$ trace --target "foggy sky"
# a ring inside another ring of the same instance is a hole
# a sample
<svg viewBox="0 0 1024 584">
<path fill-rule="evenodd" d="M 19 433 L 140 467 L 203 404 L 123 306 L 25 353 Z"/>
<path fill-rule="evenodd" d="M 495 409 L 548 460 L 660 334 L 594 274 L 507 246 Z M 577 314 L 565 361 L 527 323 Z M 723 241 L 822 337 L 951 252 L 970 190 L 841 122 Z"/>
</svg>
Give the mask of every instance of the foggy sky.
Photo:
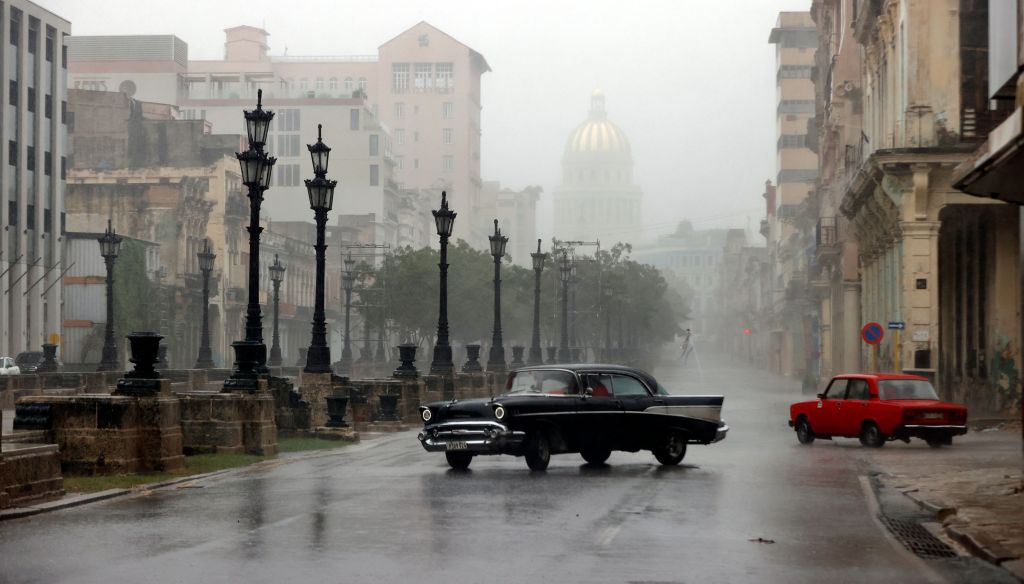
<svg viewBox="0 0 1024 584">
<path fill-rule="evenodd" d="M 609 119 L 622 128 L 632 144 L 636 181 L 644 190 L 645 237 L 672 230 L 679 219 L 690 218 L 697 227 L 755 227 L 764 213 L 761 194 L 765 180 L 775 176 L 775 100 L 774 51 L 766 40 L 780 10 L 808 10 L 811 0 L 670 0 L 646 1 L 574 0 L 570 1 L 376 0 L 371 2 L 231 0 L 162 2 L 131 0 L 34 0 L 72 23 L 73 35 L 176 34 L 188 44 L 190 59 L 215 59 L 223 57 L 224 28 L 245 24 L 264 27 L 270 34 L 271 55 L 320 55 L 375 54 L 379 45 L 423 19 L 485 55 L 493 71 L 482 76 L 482 179 L 499 180 L 508 188 L 542 185 L 541 235 L 549 238 L 551 196 L 561 181 L 560 159 L 569 133 L 586 118 L 591 90 L 601 87 L 606 95 Z"/>
</svg>

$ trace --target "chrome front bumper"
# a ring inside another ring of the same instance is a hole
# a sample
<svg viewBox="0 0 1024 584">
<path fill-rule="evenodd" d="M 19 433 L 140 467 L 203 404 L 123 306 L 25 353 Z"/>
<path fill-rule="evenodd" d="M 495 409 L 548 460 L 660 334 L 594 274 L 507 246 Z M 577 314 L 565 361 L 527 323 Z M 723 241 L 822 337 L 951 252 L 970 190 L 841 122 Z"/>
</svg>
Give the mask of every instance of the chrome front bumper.
<svg viewBox="0 0 1024 584">
<path fill-rule="evenodd" d="M 517 450 L 525 439 L 525 432 L 512 430 L 500 423 L 489 421 L 461 421 L 457 422 L 448 422 L 426 427 L 419 433 L 418 438 L 425 450 L 432 452 L 459 451 L 480 454 L 498 454 Z"/>
</svg>

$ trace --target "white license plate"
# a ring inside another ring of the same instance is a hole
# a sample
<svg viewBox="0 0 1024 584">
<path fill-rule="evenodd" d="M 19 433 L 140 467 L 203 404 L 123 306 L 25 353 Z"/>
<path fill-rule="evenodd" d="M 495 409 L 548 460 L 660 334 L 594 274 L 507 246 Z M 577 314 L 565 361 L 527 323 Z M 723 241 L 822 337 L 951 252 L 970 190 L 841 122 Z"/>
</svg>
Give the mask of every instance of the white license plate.
<svg viewBox="0 0 1024 584">
<path fill-rule="evenodd" d="M 452 441 L 446 443 L 446 450 L 464 450 L 468 449 L 468 445 L 466 441 Z"/>
<path fill-rule="evenodd" d="M 940 419 L 943 417 L 943 413 L 931 412 L 929 413 L 925 413 L 923 416 L 924 419 Z"/>
</svg>

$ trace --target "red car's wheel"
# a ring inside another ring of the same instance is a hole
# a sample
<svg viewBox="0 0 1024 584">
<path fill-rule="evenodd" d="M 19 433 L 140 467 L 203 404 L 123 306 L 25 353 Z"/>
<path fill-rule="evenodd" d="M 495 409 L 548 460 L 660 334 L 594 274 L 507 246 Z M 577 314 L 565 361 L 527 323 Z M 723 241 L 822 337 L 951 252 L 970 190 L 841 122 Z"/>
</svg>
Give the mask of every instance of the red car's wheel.
<svg viewBox="0 0 1024 584">
<path fill-rule="evenodd" d="M 859 438 L 862 445 L 867 447 L 876 448 L 880 448 L 884 446 L 886 442 L 886 437 L 882 434 L 877 425 L 873 422 L 865 422 L 864 424 Z"/>
<path fill-rule="evenodd" d="M 805 417 L 801 416 L 796 423 L 796 432 L 799 443 L 806 445 L 814 443 L 815 438 L 814 434 L 810 426 Z"/>
</svg>

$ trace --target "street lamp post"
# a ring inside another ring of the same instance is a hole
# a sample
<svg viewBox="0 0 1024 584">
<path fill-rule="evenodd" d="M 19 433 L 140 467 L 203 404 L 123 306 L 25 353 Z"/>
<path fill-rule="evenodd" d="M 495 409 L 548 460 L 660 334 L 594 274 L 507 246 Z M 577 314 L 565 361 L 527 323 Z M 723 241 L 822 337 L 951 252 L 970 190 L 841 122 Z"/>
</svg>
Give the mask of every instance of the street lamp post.
<svg viewBox="0 0 1024 584">
<path fill-rule="evenodd" d="M 114 281 L 113 274 L 114 265 L 119 253 L 122 238 L 115 233 L 109 219 L 106 232 L 98 238 L 101 254 L 105 260 L 106 268 L 106 317 L 104 343 L 100 362 L 97 371 L 115 371 L 121 369 L 118 357 L 113 325 L 114 318 L 113 285 Z"/>
<path fill-rule="evenodd" d="M 311 155 L 315 178 L 305 180 L 311 208 L 314 212 L 316 224 L 316 265 L 315 302 L 311 342 L 307 354 L 307 360 L 304 371 L 308 373 L 331 373 L 330 351 L 326 336 L 325 301 L 325 261 L 326 250 L 325 235 L 327 216 L 333 205 L 334 190 L 338 181 L 326 179 L 330 149 L 322 140 L 322 126 L 318 124 L 318 138 L 316 143 L 307 147 Z"/>
<path fill-rule="evenodd" d="M 576 291 L 578 279 L 577 276 L 577 264 L 574 258 L 570 265 L 569 294 L 569 317 L 569 338 L 570 352 L 574 361 L 578 361 L 578 345 L 577 330 Z"/>
<path fill-rule="evenodd" d="M 499 372 L 505 371 L 507 367 L 503 345 L 501 325 L 501 286 L 500 271 L 501 261 L 505 254 L 508 237 L 502 235 L 498 225 L 498 220 L 494 219 L 494 234 L 489 236 L 490 250 L 494 263 L 494 278 L 493 282 L 494 294 L 494 307 L 492 341 L 489 353 L 488 366 L 488 371 Z"/>
<path fill-rule="evenodd" d="M 203 284 L 202 327 L 199 352 L 194 369 L 212 369 L 214 365 L 212 358 L 212 350 L 210 344 L 209 313 L 209 282 L 216 255 L 211 249 L 209 240 L 206 239 L 202 250 L 197 255 L 203 278 Z"/>
<path fill-rule="evenodd" d="M 558 360 L 564 363 L 572 360 L 569 353 L 568 334 L 568 288 L 572 267 L 567 250 L 563 250 L 560 260 L 560 277 L 562 285 L 561 312 L 561 327 L 560 344 L 558 352 Z"/>
<path fill-rule="evenodd" d="M 531 253 L 532 262 L 535 273 L 534 308 L 533 318 L 532 341 L 527 361 L 529 365 L 536 365 L 543 364 L 543 356 L 540 341 L 540 302 L 541 280 L 543 270 L 548 254 L 541 252 L 541 239 L 537 240 L 537 253 Z"/>
<path fill-rule="evenodd" d="M 282 354 L 280 346 L 279 331 L 279 306 L 280 288 L 286 268 L 280 262 L 277 254 L 275 254 L 274 263 L 269 266 L 270 277 L 273 287 L 273 322 L 272 343 L 268 365 L 277 367 L 282 365 Z"/>
<path fill-rule="evenodd" d="M 257 109 L 243 112 L 249 146 L 245 152 L 237 153 L 243 184 L 247 187 L 250 207 L 249 238 L 248 295 L 245 325 L 245 340 L 231 343 L 235 354 L 235 369 L 231 377 L 225 383 L 225 390 L 239 389 L 249 391 L 256 391 L 258 387 L 257 378 L 266 372 L 267 353 L 262 334 L 262 321 L 259 297 L 260 255 L 260 210 L 265 191 L 269 189 L 272 171 L 276 158 L 269 156 L 264 150 L 271 120 L 275 117 L 273 112 L 262 109 L 262 90 L 258 90 Z"/>
<path fill-rule="evenodd" d="M 440 275 L 439 298 L 439 313 L 437 331 L 437 338 L 434 348 L 430 372 L 434 374 L 450 375 L 453 371 L 452 352 L 449 337 L 447 310 L 447 275 L 448 271 L 447 256 L 447 250 L 448 240 L 452 233 L 454 221 L 457 213 L 449 209 L 446 197 L 446 191 L 442 191 L 442 201 L 440 209 L 432 211 L 435 221 L 436 230 L 440 240 L 440 252 L 439 269 Z"/>
<path fill-rule="evenodd" d="M 342 286 L 345 293 L 345 324 L 343 340 L 343 346 L 340 365 L 342 374 L 350 374 L 353 361 L 352 357 L 350 333 L 351 297 L 356 277 L 355 268 L 355 263 L 350 254 L 348 258 L 344 260 L 344 269 L 342 273 Z"/>
</svg>

